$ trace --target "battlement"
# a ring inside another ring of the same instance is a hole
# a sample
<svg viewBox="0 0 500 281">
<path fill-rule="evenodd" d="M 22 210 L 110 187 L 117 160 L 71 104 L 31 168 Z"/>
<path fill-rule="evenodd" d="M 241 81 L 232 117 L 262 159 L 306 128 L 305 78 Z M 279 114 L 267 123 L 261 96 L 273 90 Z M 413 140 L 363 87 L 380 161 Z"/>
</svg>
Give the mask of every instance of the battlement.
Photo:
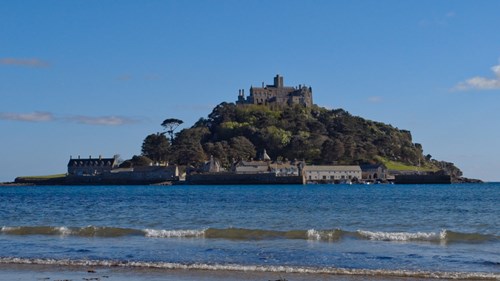
<svg viewBox="0 0 500 281">
<path fill-rule="evenodd" d="M 312 97 L 312 88 L 304 85 L 300 85 L 297 87 L 284 86 L 284 78 L 278 74 L 274 78 L 274 85 L 264 85 L 264 81 L 261 87 L 250 87 L 250 96 L 245 96 L 243 88 L 239 90 L 237 104 L 247 104 L 270 105 L 286 106 L 301 105 L 308 107 L 312 106 L 313 102 Z"/>
</svg>

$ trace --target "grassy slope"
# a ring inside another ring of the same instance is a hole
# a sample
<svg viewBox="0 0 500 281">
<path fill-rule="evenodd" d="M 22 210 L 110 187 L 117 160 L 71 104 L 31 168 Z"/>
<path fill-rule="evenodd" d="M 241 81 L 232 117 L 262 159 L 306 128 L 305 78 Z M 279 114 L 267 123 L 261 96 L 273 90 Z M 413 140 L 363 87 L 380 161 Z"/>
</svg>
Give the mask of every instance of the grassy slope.
<svg viewBox="0 0 500 281">
<path fill-rule="evenodd" d="M 60 178 L 66 177 L 66 174 L 54 174 L 56 175 L 52 175 L 36 176 L 24 176 L 18 177 L 19 179 L 28 180 L 44 180 Z"/>
<path fill-rule="evenodd" d="M 388 170 L 405 171 L 419 171 L 424 172 L 435 171 L 439 170 L 438 168 L 431 165 L 425 165 L 420 167 L 416 166 L 407 165 L 403 163 L 389 160 L 383 157 L 378 156 L 377 159 L 379 161 L 386 166 Z"/>
</svg>

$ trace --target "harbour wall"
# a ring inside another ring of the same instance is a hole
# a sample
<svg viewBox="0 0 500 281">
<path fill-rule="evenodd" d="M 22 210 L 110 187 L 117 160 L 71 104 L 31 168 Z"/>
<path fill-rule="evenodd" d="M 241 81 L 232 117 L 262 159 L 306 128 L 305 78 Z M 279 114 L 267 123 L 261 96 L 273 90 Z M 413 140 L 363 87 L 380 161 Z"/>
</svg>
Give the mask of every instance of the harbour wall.
<svg viewBox="0 0 500 281">
<path fill-rule="evenodd" d="M 274 173 L 256 173 L 246 174 L 224 173 L 207 173 L 203 174 L 195 174 L 187 175 L 185 184 L 198 185 L 241 185 L 264 184 L 305 184 L 305 179 L 301 176 L 278 176 Z"/>
</svg>

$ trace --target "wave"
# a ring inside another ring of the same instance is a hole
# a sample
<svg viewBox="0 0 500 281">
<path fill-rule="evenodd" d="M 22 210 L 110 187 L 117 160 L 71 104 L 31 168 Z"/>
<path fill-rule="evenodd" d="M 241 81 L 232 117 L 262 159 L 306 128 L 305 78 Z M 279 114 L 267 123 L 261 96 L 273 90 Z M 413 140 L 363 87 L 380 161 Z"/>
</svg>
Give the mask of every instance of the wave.
<svg viewBox="0 0 500 281">
<path fill-rule="evenodd" d="M 118 267 L 131 268 L 150 268 L 172 270 L 178 269 L 185 270 L 229 271 L 236 272 L 261 272 L 284 273 L 315 274 L 348 275 L 390 277 L 408 277 L 417 278 L 440 279 L 479 280 L 496 280 L 500 279 L 500 273 L 474 272 L 445 272 L 423 271 L 399 270 L 373 269 L 353 269 L 329 267 L 320 267 L 282 266 L 247 265 L 229 264 L 213 264 L 197 263 L 191 264 L 160 262 L 127 261 L 109 260 L 86 260 L 52 259 L 21 258 L 9 257 L 0 257 L 0 264 L 18 264 L 41 265 L 68 266 Z"/>
<path fill-rule="evenodd" d="M 404 242 L 411 241 L 422 241 L 451 243 L 456 242 L 478 243 L 499 240 L 499 237 L 494 235 L 474 233 L 465 233 L 455 232 L 448 230 L 442 230 L 440 233 L 434 232 L 378 232 L 358 230 L 357 233 L 361 238 L 365 238 L 371 240 L 394 241 Z"/>
<path fill-rule="evenodd" d="M 149 229 L 145 229 L 144 232 L 146 237 L 159 238 L 188 238 L 203 237 L 206 230 L 161 230 Z"/>
<path fill-rule="evenodd" d="M 310 230 L 290 230 L 286 231 L 257 229 L 235 228 L 213 228 L 186 230 L 142 229 L 90 226 L 83 227 L 49 226 L 23 226 L 13 227 L 5 226 L 0 229 L 0 233 L 10 235 L 50 235 L 67 236 L 100 237 L 141 236 L 152 238 L 195 238 L 218 239 L 241 240 L 286 239 L 297 239 L 334 242 L 347 237 L 364 240 L 373 240 L 403 242 L 422 241 L 441 243 L 463 242 L 468 243 L 478 243 L 496 241 L 500 240 L 498 236 L 478 233 L 463 233 L 446 230 L 439 232 L 387 232 L 360 230 L 353 232 L 340 229 L 324 230 L 308 229 Z"/>
<path fill-rule="evenodd" d="M 298 239 L 321 240 L 333 240 L 340 239 L 345 233 L 341 230 L 326 230 L 318 231 L 313 229 L 309 230 L 299 230 L 283 231 L 239 228 L 223 228 L 225 229 L 212 228 L 193 230 L 174 230 L 152 229 L 137 229 L 110 227 L 99 227 L 95 226 L 79 227 L 75 227 L 31 226 L 25 226 L 11 227 L 5 226 L 1 228 L 0 233 L 11 235 L 46 235 L 69 236 L 98 237 L 113 237 L 137 235 L 153 238 L 196 238 L 219 239 L 242 240 L 284 239 Z"/>
<path fill-rule="evenodd" d="M 68 227 L 62 226 L 58 227 L 48 226 L 25 226 L 11 227 L 3 226 L 0 232 L 5 234 L 14 235 L 48 235 L 69 236 L 98 237 L 115 237 L 133 235 L 142 235 L 145 233 L 141 230 L 132 229 L 128 228 L 106 227 L 91 226 L 83 227 Z"/>
</svg>

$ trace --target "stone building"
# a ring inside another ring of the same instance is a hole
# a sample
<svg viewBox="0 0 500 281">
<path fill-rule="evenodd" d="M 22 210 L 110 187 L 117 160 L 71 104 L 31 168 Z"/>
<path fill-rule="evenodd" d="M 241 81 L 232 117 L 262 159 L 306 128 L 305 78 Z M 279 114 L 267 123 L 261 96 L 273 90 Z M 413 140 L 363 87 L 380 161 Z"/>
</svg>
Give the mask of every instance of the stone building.
<svg viewBox="0 0 500 281">
<path fill-rule="evenodd" d="M 387 175 L 388 171 L 386 167 L 382 164 L 362 164 L 364 165 L 360 165 L 360 166 L 362 170 L 362 179 L 370 181 L 371 180 L 373 181 L 382 180 L 382 181 L 387 179 Z"/>
<path fill-rule="evenodd" d="M 102 158 L 100 155 L 99 158 L 92 158 L 90 155 L 88 159 L 81 159 L 79 155 L 78 158 L 74 160 L 71 156 L 67 166 L 68 168 L 68 174 L 73 175 L 94 175 L 101 174 L 105 172 L 109 172 L 118 166 L 117 161 L 117 155 L 113 158 Z"/>
<path fill-rule="evenodd" d="M 243 161 L 243 160 L 237 162 L 233 164 L 233 166 L 231 170 L 233 173 L 240 174 L 246 174 L 265 173 L 270 173 L 269 162 L 265 161 Z"/>
<path fill-rule="evenodd" d="M 350 165 L 340 166 L 335 165 L 331 166 L 318 166 L 313 165 L 304 167 L 304 174 L 307 182 L 330 182 L 357 181 L 361 179 L 362 175 L 362 171 L 360 167 L 356 165 L 348 166 Z"/>
<path fill-rule="evenodd" d="M 250 96 L 245 96 L 244 90 L 240 89 L 238 97 L 237 104 L 247 104 L 270 105 L 284 106 L 301 105 L 308 107 L 312 106 L 313 102 L 312 97 L 312 88 L 304 85 L 300 85 L 296 87 L 284 86 L 284 81 L 283 76 L 277 75 L 274 78 L 274 85 L 265 85 L 262 82 L 262 87 L 250 87 Z"/>
</svg>

